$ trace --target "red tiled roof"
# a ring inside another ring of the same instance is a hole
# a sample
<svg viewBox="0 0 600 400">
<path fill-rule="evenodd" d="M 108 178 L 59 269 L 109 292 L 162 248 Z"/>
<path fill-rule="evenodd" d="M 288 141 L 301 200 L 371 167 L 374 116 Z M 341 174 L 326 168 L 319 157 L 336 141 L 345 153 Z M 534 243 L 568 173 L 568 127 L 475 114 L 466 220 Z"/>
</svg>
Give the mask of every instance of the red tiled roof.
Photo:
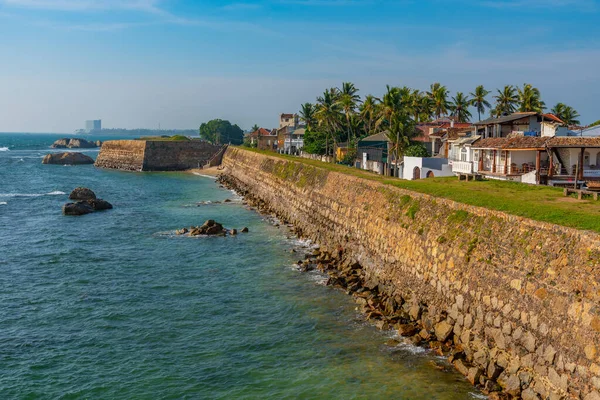
<svg viewBox="0 0 600 400">
<path fill-rule="evenodd" d="M 582 137 L 570 136 L 572 137 L 564 136 L 559 137 L 554 137 L 550 139 L 548 143 L 548 147 L 600 147 L 600 137 Z"/>
<path fill-rule="evenodd" d="M 549 137 L 539 137 L 519 136 L 521 137 L 503 138 L 490 138 L 482 139 L 473 144 L 472 148 L 489 149 L 501 149 L 505 150 L 528 149 L 532 150 L 545 148 L 546 144 L 551 138 Z"/>
<path fill-rule="evenodd" d="M 550 113 L 546 113 L 548 114 L 543 114 L 543 116 L 545 119 L 549 119 L 553 121 L 561 124 L 565 124 L 564 121 L 563 121 L 555 115 Z"/>
<path fill-rule="evenodd" d="M 259 128 L 258 130 L 253 132 L 248 135 L 254 137 L 261 136 L 270 136 L 272 135 L 271 131 L 268 130 L 264 128 Z"/>
</svg>

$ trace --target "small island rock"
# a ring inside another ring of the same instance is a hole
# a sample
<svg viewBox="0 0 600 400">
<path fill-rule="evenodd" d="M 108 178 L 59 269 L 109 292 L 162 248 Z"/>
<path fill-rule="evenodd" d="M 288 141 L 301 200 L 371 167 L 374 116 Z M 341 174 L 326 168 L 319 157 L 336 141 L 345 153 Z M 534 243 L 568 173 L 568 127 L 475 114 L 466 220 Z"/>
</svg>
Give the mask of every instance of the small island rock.
<svg viewBox="0 0 600 400">
<path fill-rule="evenodd" d="M 41 163 L 44 164 L 72 165 L 94 164 L 94 160 L 90 157 L 81 153 L 73 152 L 66 152 L 64 153 L 54 153 L 46 155 Z"/>
<path fill-rule="evenodd" d="M 94 211 L 99 211 L 111 209 L 113 208 L 112 204 L 104 200 L 100 199 L 89 199 L 85 201 L 87 202 L 86 203 L 92 207 Z"/>
<path fill-rule="evenodd" d="M 84 202 L 78 202 L 74 203 L 67 203 L 62 207 L 62 211 L 64 215 L 71 215 L 76 216 L 88 214 L 94 212 L 94 209 L 88 203 Z"/>
<path fill-rule="evenodd" d="M 50 148 L 95 148 L 101 146 L 101 142 L 96 140 L 96 142 L 78 138 L 61 138 L 53 143 Z"/>
<path fill-rule="evenodd" d="M 95 193 L 91 190 L 87 188 L 83 187 L 78 187 L 73 190 L 69 196 L 69 199 L 74 200 L 94 200 L 97 198 L 96 197 Z"/>
</svg>

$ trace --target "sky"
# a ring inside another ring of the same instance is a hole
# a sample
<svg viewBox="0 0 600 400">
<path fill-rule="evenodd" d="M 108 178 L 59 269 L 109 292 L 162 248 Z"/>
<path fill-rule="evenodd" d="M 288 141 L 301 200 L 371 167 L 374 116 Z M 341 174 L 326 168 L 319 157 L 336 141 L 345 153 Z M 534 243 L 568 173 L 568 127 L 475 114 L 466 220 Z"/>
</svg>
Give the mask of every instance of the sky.
<svg viewBox="0 0 600 400">
<path fill-rule="evenodd" d="M 480 83 L 493 92 L 507 84 L 521 85 L 527 82 L 539 88 L 549 108 L 560 101 L 577 109 L 584 125 L 600 119 L 600 0 L 265 0 L 261 1 L 171 0 L 0 0 L 0 132 L 71 132 L 84 126 L 84 120 L 102 118 L 104 128 L 194 128 L 213 118 L 227 119 L 245 129 L 257 124 L 268 128 L 277 126 L 279 113 L 297 112 L 303 102 L 313 102 L 327 87 L 339 87 L 345 81 L 354 82 L 362 95 L 382 96 L 387 84 L 426 90 L 432 82 L 442 82 L 453 94 L 458 91 L 469 93 Z"/>
</svg>

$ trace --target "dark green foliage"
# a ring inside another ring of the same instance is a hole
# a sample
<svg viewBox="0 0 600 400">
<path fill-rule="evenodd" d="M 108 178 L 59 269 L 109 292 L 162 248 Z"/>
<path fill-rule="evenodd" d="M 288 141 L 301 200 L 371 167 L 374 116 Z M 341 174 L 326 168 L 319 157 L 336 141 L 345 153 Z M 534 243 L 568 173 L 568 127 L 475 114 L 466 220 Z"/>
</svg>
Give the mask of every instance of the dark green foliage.
<svg viewBox="0 0 600 400">
<path fill-rule="evenodd" d="M 429 151 L 427 149 L 422 143 L 414 143 L 407 147 L 404 153 L 405 156 L 412 157 L 430 157 Z"/>
<path fill-rule="evenodd" d="M 326 151 L 326 136 L 324 133 L 320 132 L 309 131 L 307 130 L 304 136 L 304 145 L 303 150 L 308 153 L 313 154 L 324 155 Z"/>
<path fill-rule="evenodd" d="M 201 125 L 199 129 L 199 133 L 201 138 L 215 144 L 223 144 L 230 143 L 239 145 L 243 143 L 243 132 L 241 128 L 235 124 L 233 125 L 227 120 L 215 119 Z"/>
</svg>

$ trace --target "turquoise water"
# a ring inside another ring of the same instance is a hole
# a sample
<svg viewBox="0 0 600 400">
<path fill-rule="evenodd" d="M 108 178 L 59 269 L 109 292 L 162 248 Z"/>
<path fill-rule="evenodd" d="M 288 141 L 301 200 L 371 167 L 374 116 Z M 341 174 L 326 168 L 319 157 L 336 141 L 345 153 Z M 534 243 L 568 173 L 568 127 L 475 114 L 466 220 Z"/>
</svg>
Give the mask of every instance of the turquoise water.
<svg viewBox="0 0 600 400">
<path fill-rule="evenodd" d="M 353 399 L 465 399 L 481 397 L 455 370 L 441 371 L 444 361 L 423 350 L 404 344 L 386 345 L 393 333 L 379 331 L 360 317 L 350 296 L 322 284 L 322 275 L 298 273 L 292 266 L 299 256 L 289 252 L 301 244 L 241 204 L 234 194 L 217 186 L 213 179 L 181 173 L 136 173 L 102 170 L 89 166 L 41 165 L 41 159 L 58 135 L 0 134 L 0 399 L 255 399 L 260 398 Z M 78 217 L 61 216 L 61 207 L 75 186 L 87 186 L 114 205 L 114 210 Z M 250 227 L 250 233 L 234 237 L 194 238 L 173 236 L 174 229 L 200 223 L 213 218 L 230 228 Z M 228 199 L 235 202 L 197 206 L 198 202 Z M 85 151 L 94 158 L 98 150 Z"/>
</svg>

